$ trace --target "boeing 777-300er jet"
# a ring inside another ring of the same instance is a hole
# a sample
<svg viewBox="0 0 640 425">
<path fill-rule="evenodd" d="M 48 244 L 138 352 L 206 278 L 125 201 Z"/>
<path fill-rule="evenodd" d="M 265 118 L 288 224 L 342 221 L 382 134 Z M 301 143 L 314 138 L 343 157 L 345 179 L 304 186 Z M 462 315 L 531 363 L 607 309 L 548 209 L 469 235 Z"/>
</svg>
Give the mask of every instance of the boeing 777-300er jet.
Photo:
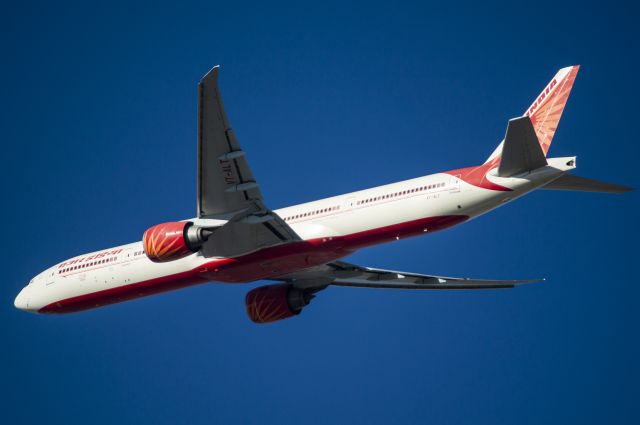
<svg viewBox="0 0 640 425">
<path fill-rule="evenodd" d="M 596 181 L 569 174 L 576 166 L 576 157 L 552 158 L 546 157 L 579 68 L 575 66 L 561 68 L 521 117 L 509 120 L 504 138 L 484 164 L 435 174 L 275 210 L 268 208 L 225 113 L 217 84 L 218 70 L 217 65 L 199 82 L 197 216 L 187 220 L 158 224 L 145 231 L 141 241 L 78 256 L 54 265 L 33 278 L 15 299 L 15 307 L 26 311 L 44 313 L 64 313 L 81 311 L 206 282 L 243 283 L 269 279 L 275 283 L 250 290 L 245 299 L 248 316 L 256 323 L 273 322 L 299 314 L 315 295 L 329 286 L 404 289 L 465 289 L 510 288 L 531 280 L 486 280 L 443 277 L 358 266 L 339 260 L 361 248 L 442 230 L 465 222 L 537 189 L 566 190 L 619 193 L 631 190 L 626 187 Z"/>
</svg>

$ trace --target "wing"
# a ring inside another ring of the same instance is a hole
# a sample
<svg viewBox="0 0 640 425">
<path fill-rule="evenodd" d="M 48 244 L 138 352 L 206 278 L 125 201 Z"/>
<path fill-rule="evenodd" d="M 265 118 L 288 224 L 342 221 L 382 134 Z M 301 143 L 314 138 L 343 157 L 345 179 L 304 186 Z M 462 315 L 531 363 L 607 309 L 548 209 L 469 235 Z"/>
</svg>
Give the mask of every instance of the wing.
<svg viewBox="0 0 640 425">
<path fill-rule="evenodd" d="M 262 200 L 262 196 L 244 153 L 234 135 L 224 109 L 217 81 L 219 66 L 214 66 L 199 82 L 198 137 L 198 169 L 197 212 L 199 220 L 216 219 L 227 221 L 224 225 L 215 230 L 215 237 L 210 238 L 203 246 L 204 256 L 237 256 L 263 248 L 300 239 L 284 221 L 265 206 Z"/>
<path fill-rule="evenodd" d="M 236 214 L 253 206 L 255 201 L 262 201 L 262 196 L 244 153 L 238 143 L 227 118 L 222 102 L 217 81 L 219 66 L 214 66 L 201 80 L 199 84 L 198 137 L 198 217 L 229 218 Z"/>
<path fill-rule="evenodd" d="M 455 278 L 403 272 L 359 266 L 339 261 L 285 276 L 278 280 L 291 281 L 295 286 L 305 289 L 322 289 L 329 285 L 355 287 L 401 289 L 478 289 L 511 288 L 517 285 L 536 282 L 544 279 L 524 280 L 488 280 L 461 278 Z"/>
</svg>

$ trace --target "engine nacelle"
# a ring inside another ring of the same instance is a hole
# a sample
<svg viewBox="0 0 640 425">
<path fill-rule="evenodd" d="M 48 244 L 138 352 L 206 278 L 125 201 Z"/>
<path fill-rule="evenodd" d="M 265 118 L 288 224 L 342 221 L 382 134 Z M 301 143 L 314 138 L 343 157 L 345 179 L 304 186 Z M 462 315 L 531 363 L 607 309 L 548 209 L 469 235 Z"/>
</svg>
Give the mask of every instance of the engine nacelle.
<svg viewBox="0 0 640 425">
<path fill-rule="evenodd" d="M 290 284 L 286 284 L 270 285 L 264 286 L 251 290 L 246 296 L 246 307 L 249 318 L 256 323 L 268 323 L 288 318 L 299 314 L 302 310 L 304 306 L 308 305 L 310 301 L 314 296 L 310 293 L 306 293 Z"/>
<path fill-rule="evenodd" d="M 158 262 L 166 262 L 176 260 L 198 251 L 202 245 L 213 232 L 203 227 L 194 226 L 192 222 L 168 222 L 153 226 L 146 231 L 143 236 L 143 245 L 146 255 L 151 261 Z"/>
</svg>

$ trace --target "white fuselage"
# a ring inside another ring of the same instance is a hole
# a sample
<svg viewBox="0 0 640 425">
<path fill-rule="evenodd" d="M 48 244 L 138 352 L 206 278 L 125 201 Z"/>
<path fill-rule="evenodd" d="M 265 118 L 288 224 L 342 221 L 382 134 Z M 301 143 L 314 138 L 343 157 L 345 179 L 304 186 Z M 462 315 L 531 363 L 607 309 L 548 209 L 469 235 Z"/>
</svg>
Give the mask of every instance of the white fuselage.
<svg viewBox="0 0 640 425">
<path fill-rule="evenodd" d="M 335 258 L 346 255 L 361 247 L 419 234 L 448 227 L 478 216 L 506 203 L 550 182 L 575 167 L 573 158 L 548 158 L 548 166 L 522 176 L 503 178 L 497 177 L 495 170 L 489 172 L 487 178 L 492 182 L 511 190 L 493 190 L 471 185 L 455 174 L 440 173 L 284 208 L 273 211 L 292 228 L 303 241 L 314 241 L 315 247 L 341 240 L 341 251 L 333 248 L 324 250 Z M 14 301 L 17 308 L 35 312 L 55 312 L 69 300 L 82 301 L 82 308 L 67 310 L 75 311 L 126 300 L 208 281 L 242 282 L 248 279 L 277 276 L 279 268 L 275 266 L 271 276 L 247 273 L 239 266 L 224 272 L 223 267 L 231 262 L 225 258 L 206 258 L 199 252 L 171 262 L 157 263 L 150 261 L 145 254 L 141 241 L 78 256 L 54 265 L 33 278 Z M 291 261 L 289 271 L 311 267 L 318 264 Z M 462 217 L 443 225 L 431 218 Z M 277 251 L 268 260 L 277 265 L 279 259 Z M 412 223 L 409 232 L 405 231 L 407 223 Z"/>
</svg>

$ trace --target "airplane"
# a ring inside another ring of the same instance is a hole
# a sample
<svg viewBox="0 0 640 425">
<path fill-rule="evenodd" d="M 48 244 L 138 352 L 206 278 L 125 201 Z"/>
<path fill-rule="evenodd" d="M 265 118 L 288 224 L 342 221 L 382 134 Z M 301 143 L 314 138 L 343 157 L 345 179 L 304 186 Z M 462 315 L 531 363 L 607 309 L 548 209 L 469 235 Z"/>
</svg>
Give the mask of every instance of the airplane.
<svg viewBox="0 0 640 425">
<path fill-rule="evenodd" d="M 341 259 L 365 247 L 431 233 L 464 223 L 537 189 L 622 193 L 632 189 L 568 174 L 576 168 L 576 157 L 548 158 L 547 154 L 579 69 L 577 65 L 560 69 L 522 116 L 509 120 L 504 139 L 482 165 L 456 169 L 275 210 L 269 209 L 264 201 L 258 184 L 230 125 L 222 103 L 218 83 L 219 66 L 213 67 L 198 83 L 198 131 L 197 216 L 186 220 L 157 224 L 145 231 L 141 241 L 76 256 L 50 267 L 36 276 L 20 292 L 13 302 L 18 309 L 38 313 L 66 313 L 82 311 L 207 282 L 243 283 L 265 280 L 274 282 L 248 291 L 245 301 L 248 316 L 254 323 L 270 323 L 298 315 L 319 292 L 330 286 L 401 289 L 469 289 L 508 288 L 540 280 L 492 280 L 446 277 L 365 267 L 345 262 Z"/>
</svg>

